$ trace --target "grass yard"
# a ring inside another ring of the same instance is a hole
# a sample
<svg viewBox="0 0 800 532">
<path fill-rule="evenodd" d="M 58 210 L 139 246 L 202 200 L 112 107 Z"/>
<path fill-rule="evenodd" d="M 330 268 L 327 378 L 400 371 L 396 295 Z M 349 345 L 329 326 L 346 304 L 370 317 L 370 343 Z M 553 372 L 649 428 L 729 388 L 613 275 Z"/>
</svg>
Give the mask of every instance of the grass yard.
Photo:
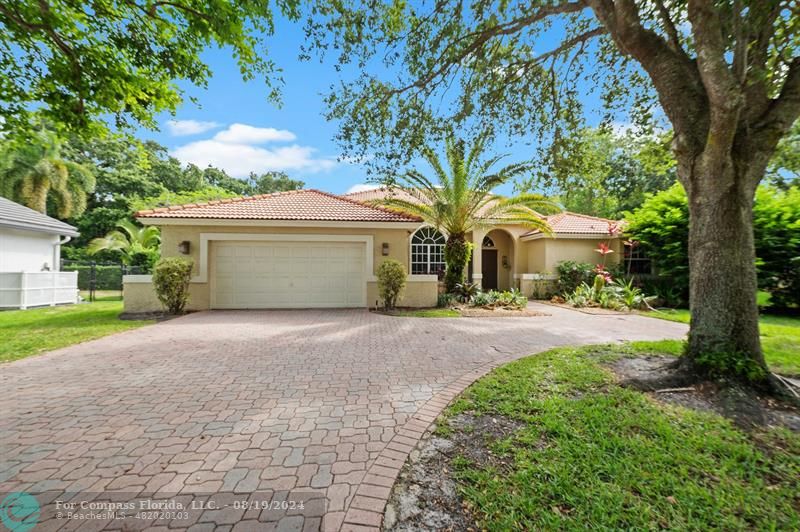
<svg viewBox="0 0 800 532">
<path fill-rule="evenodd" d="M 123 295 L 121 290 L 95 290 L 95 300 L 99 302 L 100 301 L 122 301 Z M 89 290 L 81 290 L 80 295 L 85 301 L 89 300 Z"/>
<path fill-rule="evenodd" d="M 721 417 L 659 402 L 645 394 L 618 386 L 612 373 L 601 362 L 641 351 L 658 352 L 658 343 L 582 348 L 560 348 L 505 365 L 475 383 L 446 411 L 437 430 L 445 437 L 459 429 L 447 419 L 459 413 L 488 417 L 502 426 L 502 420 L 512 420 L 522 427 L 493 439 L 479 438 L 489 452 L 461 453 L 451 463 L 459 491 L 478 519 L 480 528 L 490 530 L 650 530 L 660 528 L 684 530 L 800 530 L 800 457 L 800 435 L 779 428 L 746 434 Z"/>
<path fill-rule="evenodd" d="M 761 341 L 767 362 L 773 371 L 782 374 L 800 376 L 800 318 L 784 316 L 762 315 L 760 321 Z M 642 315 L 678 322 L 689 323 L 690 315 L 687 309 L 677 309 L 646 313 Z M 679 348 L 676 354 L 680 354 Z"/>
<path fill-rule="evenodd" d="M 114 333 L 140 327 L 153 322 L 149 321 L 124 321 L 117 319 L 123 308 L 122 301 L 99 301 L 94 303 L 0 312 L 0 362 L 6 362 L 108 335 Z"/>
</svg>

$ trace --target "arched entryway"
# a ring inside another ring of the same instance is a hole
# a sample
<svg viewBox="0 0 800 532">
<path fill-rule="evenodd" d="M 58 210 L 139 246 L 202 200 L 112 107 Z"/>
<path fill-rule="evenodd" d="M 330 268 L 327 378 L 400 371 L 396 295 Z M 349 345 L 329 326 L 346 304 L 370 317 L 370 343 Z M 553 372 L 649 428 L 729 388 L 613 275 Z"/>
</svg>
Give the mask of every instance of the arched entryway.
<svg viewBox="0 0 800 532">
<path fill-rule="evenodd" d="M 514 249 L 514 243 L 510 234 L 502 229 L 492 229 L 483 238 L 481 244 L 482 286 L 484 290 L 509 290 L 512 286 L 512 269 Z"/>
</svg>

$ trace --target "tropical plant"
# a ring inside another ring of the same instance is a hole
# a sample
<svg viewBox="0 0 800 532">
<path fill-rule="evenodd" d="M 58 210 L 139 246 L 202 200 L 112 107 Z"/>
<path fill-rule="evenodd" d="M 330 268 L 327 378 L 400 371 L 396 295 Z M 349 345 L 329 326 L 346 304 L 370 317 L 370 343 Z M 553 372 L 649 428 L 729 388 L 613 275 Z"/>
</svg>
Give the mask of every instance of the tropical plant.
<svg viewBox="0 0 800 532">
<path fill-rule="evenodd" d="M 381 263 L 377 272 L 377 281 L 379 294 L 384 303 L 384 309 L 389 310 L 394 309 L 399 298 L 406 284 L 406 271 L 402 263 L 396 260 L 388 259 Z"/>
<path fill-rule="evenodd" d="M 518 289 L 513 289 L 508 291 L 500 291 L 492 290 L 477 293 L 471 300 L 471 305 L 484 308 L 497 308 L 520 309 L 527 307 L 528 299 Z"/>
<path fill-rule="evenodd" d="M 92 240 L 87 247 L 88 253 L 93 255 L 103 251 L 114 251 L 119 252 L 123 263 L 131 265 L 138 261 L 137 256 L 142 254 L 151 255 L 158 252 L 160 245 L 160 233 L 158 228 L 154 226 L 139 226 L 126 218 L 116 223 L 117 230 L 112 231 L 105 236 Z"/>
<path fill-rule="evenodd" d="M 42 126 L 31 141 L 25 144 L 4 143 L 0 151 L 0 194 L 37 211 L 63 219 L 80 216 L 87 208 L 87 196 L 95 190 L 95 177 L 87 167 L 62 158 L 61 145 L 54 133 Z"/>
<path fill-rule="evenodd" d="M 477 294 L 481 292 L 481 284 L 478 282 L 465 282 L 456 284 L 456 295 L 461 301 L 466 303 L 471 301 Z"/>
<path fill-rule="evenodd" d="M 530 170 L 531 166 L 527 163 L 515 163 L 494 171 L 490 169 L 504 157 L 495 156 L 482 161 L 480 158 L 485 146 L 485 140 L 480 138 L 474 142 L 468 152 L 464 141 L 449 137 L 445 143 L 446 168 L 433 149 L 426 147 L 421 150 L 421 154 L 433 170 L 435 177 L 431 179 L 416 169 L 409 170 L 398 177 L 398 183 L 413 199 L 390 196 L 374 202 L 382 206 L 397 209 L 419 217 L 448 236 L 444 252 L 446 266 L 445 279 L 445 288 L 447 292 L 455 291 L 457 284 L 464 282 L 467 264 L 473 247 L 466 239 L 467 232 L 499 222 L 519 223 L 549 234 L 551 229 L 539 213 L 549 213 L 558 211 L 557 205 L 539 194 L 523 194 L 508 198 L 492 194 L 493 189 Z"/>
<path fill-rule="evenodd" d="M 189 298 L 189 287 L 193 265 L 193 260 L 178 257 L 161 258 L 155 267 L 152 279 L 154 288 L 158 299 L 170 314 L 178 314 L 182 313 Z"/>
</svg>

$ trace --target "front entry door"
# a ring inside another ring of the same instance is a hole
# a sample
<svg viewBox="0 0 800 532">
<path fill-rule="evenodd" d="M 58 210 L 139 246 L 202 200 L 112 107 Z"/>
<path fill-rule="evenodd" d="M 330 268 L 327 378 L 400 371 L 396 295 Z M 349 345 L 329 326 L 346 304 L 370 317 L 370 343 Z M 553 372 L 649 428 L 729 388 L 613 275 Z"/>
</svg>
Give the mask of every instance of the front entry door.
<svg viewBox="0 0 800 532">
<path fill-rule="evenodd" d="M 483 272 L 482 285 L 484 290 L 497 289 L 498 287 L 498 255 L 496 249 L 482 249 L 482 268 Z"/>
</svg>

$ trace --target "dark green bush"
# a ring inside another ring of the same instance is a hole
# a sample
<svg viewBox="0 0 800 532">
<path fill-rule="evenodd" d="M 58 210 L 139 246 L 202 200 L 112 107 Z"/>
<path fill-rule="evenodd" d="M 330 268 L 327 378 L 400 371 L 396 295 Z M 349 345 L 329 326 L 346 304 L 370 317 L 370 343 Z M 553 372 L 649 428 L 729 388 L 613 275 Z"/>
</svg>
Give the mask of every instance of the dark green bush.
<svg viewBox="0 0 800 532">
<path fill-rule="evenodd" d="M 193 260 L 177 257 L 161 258 L 155 266 L 153 276 L 153 284 L 158 299 L 170 314 L 182 314 L 189 297 L 189 285 L 192 274 Z"/>
<path fill-rule="evenodd" d="M 399 298 L 406 284 L 406 271 L 403 265 L 398 261 L 392 259 L 388 259 L 381 263 L 377 272 L 378 288 L 379 294 L 384 303 L 384 307 L 388 310 L 394 309 Z"/>
<path fill-rule="evenodd" d="M 795 258 L 800 256 L 800 188 L 794 187 L 784 191 L 763 184 L 757 191 L 753 214 L 753 222 L 759 287 L 772 293 L 772 305 L 783 307 L 800 304 L 800 275 Z M 629 237 L 639 242 L 642 250 L 652 261 L 659 276 L 666 279 L 663 283 L 645 282 L 645 291 L 662 297 L 662 293 L 674 299 L 688 301 L 689 283 L 688 238 L 688 208 L 686 195 L 680 184 L 676 183 L 670 189 L 649 197 L 640 208 L 627 216 L 627 232 Z"/>
<path fill-rule="evenodd" d="M 558 279 L 557 284 L 558 292 L 563 295 L 570 294 L 574 292 L 577 287 L 584 283 L 589 284 L 593 283 L 595 275 L 594 266 L 588 263 L 584 263 L 572 261 L 562 261 L 557 266 Z"/>
</svg>

